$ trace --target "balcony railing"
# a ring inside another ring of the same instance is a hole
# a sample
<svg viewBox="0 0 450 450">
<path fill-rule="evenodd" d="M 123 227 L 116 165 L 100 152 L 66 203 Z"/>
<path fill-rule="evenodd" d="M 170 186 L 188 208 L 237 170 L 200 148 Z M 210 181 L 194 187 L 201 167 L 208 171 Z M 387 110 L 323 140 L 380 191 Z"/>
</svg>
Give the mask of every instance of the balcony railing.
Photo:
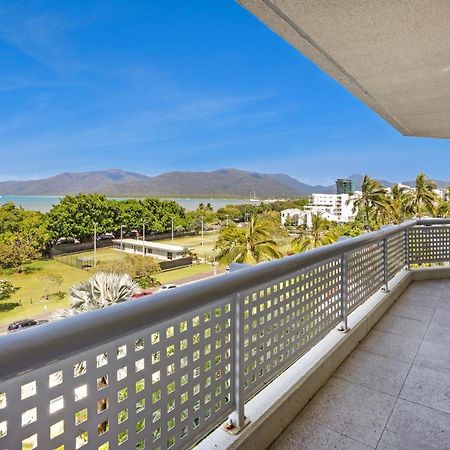
<svg viewBox="0 0 450 450">
<path fill-rule="evenodd" d="M 244 425 L 245 402 L 312 347 L 336 326 L 346 330 L 348 314 L 381 288 L 388 289 L 390 280 L 411 264 L 450 262 L 450 220 L 431 219 L 408 222 L 283 259 L 262 264 L 199 283 L 3 337 L 0 341 L 0 449 L 87 449 L 145 448 L 160 449 L 189 447 L 228 418 L 230 426 L 238 428 Z"/>
</svg>

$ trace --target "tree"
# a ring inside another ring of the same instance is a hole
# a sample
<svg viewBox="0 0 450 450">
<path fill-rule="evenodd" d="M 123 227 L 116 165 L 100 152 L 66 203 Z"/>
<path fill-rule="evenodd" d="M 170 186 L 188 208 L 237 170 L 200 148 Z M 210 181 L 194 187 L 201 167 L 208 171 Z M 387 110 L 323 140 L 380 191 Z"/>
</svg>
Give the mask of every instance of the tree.
<svg viewBox="0 0 450 450">
<path fill-rule="evenodd" d="M 382 211 L 386 211 L 389 210 L 389 204 L 387 200 L 385 191 L 379 182 L 370 178 L 369 176 L 365 175 L 362 186 L 362 195 L 354 201 L 354 211 L 358 210 L 362 211 L 366 229 L 372 230 L 373 228 L 374 217 Z"/>
<path fill-rule="evenodd" d="M 61 318 L 76 315 L 110 306 L 114 304 L 123 302 L 131 299 L 133 294 L 137 293 L 140 290 L 137 284 L 128 274 L 124 274 L 97 272 L 91 278 L 72 287 L 69 292 L 70 309 L 61 311 L 55 314 L 54 318 Z"/>
<path fill-rule="evenodd" d="M 391 212 L 392 221 L 396 224 L 403 222 L 409 215 L 410 207 L 412 199 L 411 191 L 397 184 L 392 187 L 390 200 Z"/>
<path fill-rule="evenodd" d="M 61 275 L 54 273 L 49 272 L 42 276 L 40 278 L 44 286 L 44 293 L 43 298 L 48 299 L 50 295 L 54 294 L 57 289 L 61 286 L 63 279 Z M 63 295 L 63 293 L 60 294 Z"/>
<path fill-rule="evenodd" d="M 108 200 L 105 196 L 97 194 L 79 194 L 74 196 L 70 195 L 64 197 L 58 205 L 54 206 L 48 214 L 49 218 L 49 228 L 52 233 L 54 238 L 63 237 L 70 237 L 79 239 L 84 242 L 92 241 L 94 233 L 94 223 L 96 223 L 97 233 L 101 234 L 116 229 L 118 213 L 118 208 L 117 201 Z"/>
<path fill-rule="evenodd" d="M 12 283 L 8 280 L 4 279 L 0 279 L 0 301 L 6 300 L 10 298 L 11 296 L 18 288 L 14 287 Z"/>
<path fill-rule="evenodd" d="M 320 214 L 313 214 L 311 228 L 302 228 L 299 236 L 293 240 L 292 245 L 294 252 L 301 252 L 332 243 L 338 239 L 337 231 L 331 228 L 331 223 L 323 218 L 322 218 Z"/>
<path fill-rule="evenodd" d="M 4 279 L 0 279 L 0 301 L 8 300 L 19 288 L 13 286 L 13 284 L 8 280 Z M 9 311 L 21 305 L 16 302 L 12 303 L 0 303 L 0 311 L 4 312 Z"/>
<path fill-rule="evenodd" d="M 158 285 L 159 284 L 155 276 L 161 269 L 158 261 L 154 258 L 148 256 L 130 255 L 126 255 L 122 260 L 116 260 L 101 264 L 102 271 L 123 274 L 128 274 L 141 288 L 145 288 Z"/>
<path fill-rule="evenodd" d="M 428 211 L 431 215 L 435 215 L 436 194 L 432 191 L 438 187 L 435 182 L 426 178 L 426 175 L 423 173 L 419 173 L 416 178 L 415 189 L 412 195 L 411 210 L 412 214 L 421 219 L 423 211 Z"/>
<path fill-rule="evenodd" d="M 275 231 L 273 225 L 262 217 L 257 216 L 251 218 L 247 226 L 240 228 L 233 224 L 220 230 L 216 246 L 218 253 L 218 260 L 226 263 L 237 262 L 253 264 L 266 260 L 281 258 L 282 254 L 277 245 L 273 237 Z"/>
<path fill-rule="evenodd" d="M 0 267 L 5 268 L 13 268 L 18 273 L 22 272 L 25 265 L 29 263 L 34 259 L 38 258 L 41 254 L 35 248 L 32 236 L 24 233 L 12 234 L 14 233 L 6 233 L 1 237 L 0 244 Z"/>
</svg>

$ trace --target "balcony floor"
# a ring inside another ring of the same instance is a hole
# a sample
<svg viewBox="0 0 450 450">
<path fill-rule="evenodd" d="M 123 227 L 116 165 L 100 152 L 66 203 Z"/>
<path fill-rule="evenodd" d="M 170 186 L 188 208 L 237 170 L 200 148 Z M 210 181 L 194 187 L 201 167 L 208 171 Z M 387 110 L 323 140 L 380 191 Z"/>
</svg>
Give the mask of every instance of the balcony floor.
<svg viewBox="0 0 450 450">
<path fill-rule="evenodd" d="M 270 450 L 294 449 L 327 450 L 331 449 L 359 450 L 375 448 L 386 450 L 402 449 L 407 450 L 450 450 L 450 280 L 413 282 L 397 301 L 304 409 L 271 446 Z"/>
</svg>

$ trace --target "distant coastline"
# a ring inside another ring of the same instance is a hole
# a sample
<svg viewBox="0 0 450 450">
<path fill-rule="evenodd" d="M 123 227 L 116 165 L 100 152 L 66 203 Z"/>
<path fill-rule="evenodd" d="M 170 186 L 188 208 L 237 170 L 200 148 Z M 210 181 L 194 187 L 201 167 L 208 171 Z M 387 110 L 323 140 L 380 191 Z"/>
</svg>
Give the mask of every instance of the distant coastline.
<svg viewBox="0 0 450 450">
<path fill-rule="evenodd" d="M 63 195 L 59 196 L 55 195 L 14 195 L 4 194 L 0 199 L 0 205 L 10 202 L 22 207 L 27 210 L 33 210 L 43 212 L 47 212 L 65 196 Z M 175 201 L 188 210 L 193 210 L 197 208 L 199 203 L 211 203 L 211 205 L 214 209 L 218 209 L 227 205 L 228 204 L 241 204 L 250 203 L 249 199 L 228 197 L 220 197 L 220 198 L 211 196 L 207 197 L 182 197 L 154 196 L 157 198 L 164 200 L 171 200 Z M 120 200 L 135 199 L 141 199 L 145 196 L 135 196 L 119 197 L 117 196 L 109 197 L 108 198 Z"/>
</svg>

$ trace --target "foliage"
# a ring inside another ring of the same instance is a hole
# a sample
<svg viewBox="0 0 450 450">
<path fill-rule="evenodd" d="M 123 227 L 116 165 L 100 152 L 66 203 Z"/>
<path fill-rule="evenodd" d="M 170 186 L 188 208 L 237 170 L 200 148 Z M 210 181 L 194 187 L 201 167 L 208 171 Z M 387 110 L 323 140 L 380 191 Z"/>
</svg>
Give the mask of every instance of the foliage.
<svg viewBox="0 0 450 450">
<path fill-rule="evenodd" d="M 0 303 L 0 312 L 7 312 L 11 311 L 17 307 L 21 306 L 20 305 L 19 303 L 14 302 L 11 302 L 7 303 Z"/>
<path fill-rule="evenodd" d="M 71 308 L 60 312 L 54 318 L 59 318 L 77 315 L 82 313 L 99 309 L 129 300 L 133 295 L 139 291 L 138 285 L 128 274 L 124 274 L 97 272 L 91 278 L 72 287 L 69 292 L 69 300 L 71 304 Z"/>
<path fill-rule="evenodd" d="M 301 252 L 325 245 L 333 243 L 337 241 L 338 237 L 336 230 L 331 227 L 331 223 L 323 218 L 322 218 L 320 214 L 313 214 L 311 228 L 309 229 L 302 227 L 300 229 L 300 235 L 292 241 L 292 245 L 294 252 Z"/>
<path fill-rule="evenodd" d="M 2 279 L 0 279 L 0 301 L 9 299 L 11 296 L 18 288 L 14 287 L 12 283 L 8 280 Z"/>
<path fill-rule="evenodd" d="M 427 179 L 425 173 L 419 173 L 416 178 L 415 189 L 413 193 L 410 209 L 414 216 L 421 218 L 425 211 L 432 215 L 436 214 L 435 208 L 436 200 L 436 196 L 433 190 L 437 188 L 436 184 L 434 181 Z"/>
<path fill-rule="evenodd" d="M 48 272 L 40 277 L 41 282 L 44 287 L 44 293 L 43 298 L 48 299 L 50 295 L 56 294 L 57 289 L 62 285 L 63 279 L 61 275 L 56 273 Z"/>
<path fill-rule="evenodd" d="M 173 201 L 152 198 L 121 200 L 109 199 L 102 195 L 94 194 L 81 194 L 74 196 L 67 196 L 49 212 L 49 228 L 54 239 L 62 236 L 76 238 L 84 242 L 93 241 L 94 231 L 94 222 L 98 234 L 113 232 L 119 234 L 122 225 L 124 231 L 140 230 L 145 220 L 146 229 L 150 232 L 162 232 L 171 230 L 172 218 L 174 219 L 174 228 L 183 228 L 186 224 L 184 208 Z"/>
<path fill-rule="evenodd" d="M 40 256 L 40 252 L 36 249 L 34 240 L 30 234 L 20 233 L 14 234 L 10 232 L 1 236 L 0 241 L 0 268 L 13 268 L 18 273 L 22 272 L 25 264 L 29 263 Z"/>
<path fill-rule="evenodd" d="M 262 217 L 257 216 L 251 218 L 247 226 L 239 228 L 234 225 L 222 228 L 220 232 L 216 245 L 218 252 L 218 260 L 225 263 L 238 262 L 249 264 L 254 264 L 266 260 L 281 258 L 282 254 L 273 238 L 275 231 L 273 225 Z"/>
<path fill-rule="evenodd" d="M 155 276 L 161 270 L 158 261 L 154 258 L 146 256 L 132 255 L 125 255 L 123 259 L 110 261 L 106 263 L 102 263 L 101 266 L 102 271 L 123 274 L 128 274 L 140 287 L 145 288 L 158 285 L 159 284 Z"/>
<path fill-rule="evenodd" d="M 386 196 L 386 192 L 379 182 L 370 178 L 367 174 L 364 178 L 362 185 L 362 196 L 354 201 L 354 212 L 358 209 L 362 212 L 364 219 L 364 225 L 367 230 L 371 230 L 374 228 L 377 218 L 384 217 L 384 214 L 389 212 L 390 206 Z"/>
</svg>

